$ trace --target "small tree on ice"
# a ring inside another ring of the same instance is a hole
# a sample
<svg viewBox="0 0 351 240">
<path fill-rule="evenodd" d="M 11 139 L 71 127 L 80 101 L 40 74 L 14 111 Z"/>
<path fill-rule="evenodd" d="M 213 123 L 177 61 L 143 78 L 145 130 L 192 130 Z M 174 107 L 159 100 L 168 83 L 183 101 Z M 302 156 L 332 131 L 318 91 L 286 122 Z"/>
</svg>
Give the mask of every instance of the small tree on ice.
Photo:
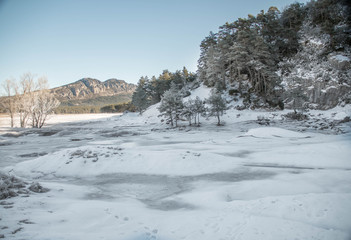
<svg viewBox="0 0 351 240">
<path fill-rule="evenodd" d="M 212 90 L 211 93 L 210 97 L 207 100 L 208 105 L 209 103 L 209 114 L 207 114 L 211 117 L 212 116 L 217 117 L 218 122 L 217 123 L 218 127 L 221 123 L 220 120 L 220 116 L 222 116 L 227 109 L 227 104 L 224 98 L 222 98 L 221 93 Z"/>
<path fill-rule="evenodd" d="M 183 110 L 181 114 L 183 116 L 189 121 L 189 126 L 193 125 L 192 124 L 192 120 L 194 116 L 194 102 L 193 100 L 189 98 L 190 99 L 186 102 L 184 104 Z M 196 120 L 196 115 L 195 117 L 195 122 Z"/>
<path fill-rule="evenodd" d="M 205 114 L 206 110 L 204 103 L 201 99 L 197 96 L 194 101 L 193 104 L 193 109 L 195 117 L 195 124 L 200 125 L 200 116 Z"/>
<path fill-rule="evenodd" d="M 177 88 L 175 84 L 172 84 L 170 89 L 164 93 L 164 94 L 161 100 L 161 103 L 158 109 L 162 114 L 162 115 L 166 117 L 166 120 L 170 122 L 172 127 L 173 125 L 174 127 L 174 121 L 176 126 L 182 111 L 184 107 L 183 102 L 182 96 Z"/>
<path fill-rule="evenodd" d="M 30 116 L 32 120 L 32 127 L 35 128 L 42 128 L 44 125 L 48 116 L 48 115 L 52 113 L 54 109 L 60 105 L 60 102 L 55 98 L 53 94 L 50 93 L 48 85 L 48 82 L 46 78 L 40 78 L 37 82 L 37 89 L 39 89 L 32 93 L 32 104 L 30 112 Z"/>
<path fill-rule="evenodd" d="M 206 109 L 203 101 L 197 96 L 195 100 L 192 100 L 190 97 L 188 101 L 184 103 L 184 107 L 182 112 L 182 116 L 184 116 L 189 122 L 190 127 L 192 124 L 192 119 L 194 119 L 195 124 L 200 125 L 200 117 L 202 114 L 203 116 L 206 111 Z"/>
</svg>

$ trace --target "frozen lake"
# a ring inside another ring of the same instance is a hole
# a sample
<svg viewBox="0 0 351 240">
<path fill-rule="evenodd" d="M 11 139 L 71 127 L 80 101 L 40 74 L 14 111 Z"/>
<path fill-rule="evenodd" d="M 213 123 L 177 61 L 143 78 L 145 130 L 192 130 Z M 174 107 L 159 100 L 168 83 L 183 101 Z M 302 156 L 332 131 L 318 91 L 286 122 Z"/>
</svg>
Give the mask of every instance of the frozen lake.
<svg viewBox="0 0 351 240">
<path fill-rule="evenodd" d="M 193 239 L 268 239 L 351 239 L 351 217 L 351 137 L 349 125 L 344 126 L 345 133 L 336 135 L 329 132 L 293 131 L 300 127 L 277 121 L 274 125 L 266 127 L 257 124 L 250 112 L 241 112 L 242 121 L 233 114 L 226 116 L 224 126 L 218 127 L 211 122 L 204 121 L 202 127 L 185 127 L 170 129 L 151 114 L 140 117 L 135 114 L 82 121 L 53 124 L 43 129 L 1 129 L 0 142 L 1 156 L 0 169 L 20 177 L 29 182 L 38 181 L 45 187 L 49 188 L 50 192 L 32 194 L 28 197 L 17 197 L 6 200 L 10 207 L 0 206 L 0 228 L 6 239 L 85 239 L 118 239 L 135 240 L 158 239 L 164 240 Z"/>
<path fill-rule="evenodd" d="M 71 122 L 84 121 L 100 119 L 107 118 L 114 116 L 122 115 L 119 113 L 112 113 L 114 114 L 107 113 L 104 113 L 100 114 L 59 114 L 49 115 L 47 119 L 46 123 L 43 128 L 50 126 L 61 123 Z M 6 128 L 10 127 L 10 117 L 6 114 L 0 114 L 0 129 L 2 128 Z M 16 116 L 15 121 L 15 127 L 19 127 L 20 126 L 18 118 L 18 116 Z"/>
</svg>

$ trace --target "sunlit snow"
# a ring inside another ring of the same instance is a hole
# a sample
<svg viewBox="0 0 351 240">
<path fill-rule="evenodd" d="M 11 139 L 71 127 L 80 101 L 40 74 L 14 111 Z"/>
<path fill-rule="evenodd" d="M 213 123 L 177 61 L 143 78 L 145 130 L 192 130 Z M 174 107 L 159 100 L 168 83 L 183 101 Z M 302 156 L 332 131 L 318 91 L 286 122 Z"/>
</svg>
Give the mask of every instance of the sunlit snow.
<svg viewBox="0 0 351 240">
<path fill-rule="evenodd" d="M 191 240 L 235 239 L 252 240 L 310 239 L 349 240 L 351 236 L 351 137 L 349 122 L 341 126 L 343 134 L 327 130 L 321 131 L 282 120 L 282 114 L 287 112 L 243 111 L 230 110 L 223 116 L 224 126 L 217 127 L 215 119 L 201 119 L 202 127 L 188 127 L 185 120 L 179 128 L 171 129 L 158 118 L 157 107 L 153 106 L 141 116 L 135 113 L 87 121 L 55 124 L 39 130 L 1 128 L 0 145 L 2 160 L 0 164 L 1 170 L 19 177 L 28 182 L 37 181 L 51 190 L 46 193 L 33 193 L 28 197 L 19 196 L 1 201 L 14 204 L 0 206 L 0 232 L 7 239 L 36 239 L 88 240 L 107 239 L 145 240 L 149 239 L 172 240 L 184 239 Z M 325 112 L 311 111 L 316 117 L 337 120 L 350 116 L 350 108 L 337 108 Z M 256 120 L 259 115 L 273 120 L 271 126 L 260 126 Z M 201 96 L 209 92 L 199 89 L 195 96 Z M 317 120 L 309 125 L 319 125 Z"/>
</svg>

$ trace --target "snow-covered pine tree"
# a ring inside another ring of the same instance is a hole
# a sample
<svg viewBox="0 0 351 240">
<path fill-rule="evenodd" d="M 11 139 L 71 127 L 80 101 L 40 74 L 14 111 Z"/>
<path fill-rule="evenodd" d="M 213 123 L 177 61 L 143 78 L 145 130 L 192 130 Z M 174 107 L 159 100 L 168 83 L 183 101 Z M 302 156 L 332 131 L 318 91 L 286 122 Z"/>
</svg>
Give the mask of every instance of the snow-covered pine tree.
<svg viewBox="0 0 351 240">
<path fill-rule="evenodd" d="M 195 125 L 199 126 L 200 124 L 200 116 L 205 114 L 206 112 L 206 108 L 204 103 L 198 96 L 194 99 L 196 100 L 192 100 L 190 97 L 188 101 L 184 103 L 184 107 L 182 112 L 182 116 L 183 116 L 189 121 L 189 125 L 192 125 L 192 119 L 194 119 L 194 121 Z"/>
<path fill-rule="evenodd" d="M 195 119 L 195 124 L 200 125 L 200 116 L 205 114 L 206 110 L 204 103 L 201 99 L 197 96 L 194 101 L 193 104 L 193 108 Z"/>
<path fill-rule="evenodd" d="M 178 121 L 184 106 L 182 96 L 179 91 L 176 85 L 172 83 L 170 89 L 165 92 L 161 100 L 161 103 L 158 109 L 163 114 L 161 115 L 165 116 L 167 121 L 171 123 L 171 126 L 178 125 Z"/>
<path fill-rule="evenodd" d="M 195 125 L 196 123 L 196 118 L 194 110 L 194 99 L 193 101 L 190 97 L 187 102 L 184 103 L 184 107 L 182 113 L 181 111 L 181 115 L 185 117 L 189 122 L 189 126 L 193 125 L 192 124 L 192 120 L 195 116 Z"/>
<path fill-rule="evenodd" d="M 206 60 L 207 67 L 205 76 L 206 80 L 206 85 L 212 87 L 218 82 L 225 82 L 224 77 L 224 64 L 223 60 L 221 56 L 222 56 L 219 49 L 215 46 L 209 48 L 207 55 Z"/>
<path fill-rule="evenodd" d="M 215 34 L 212 32 L 210 32 L 209 36 L 204 39 L 201 43 L 200 46 L 201 51 L 199 60 L 198 61 L 198 73 L 200 81 L 204 82 L 205 85 L 210 85 L 206 75 L 207 75 L 208 63 L 208 56 L 209 49 L 214 48 L 217 43 L 217 34 Z"/>
<path fill-rule="evenodd" d="M 221 125 L 220 118 L 228 108 L 227 105 L 226 100 L 222 97 L 221 93 L 216 91 L 212 90 L 210 95 L 206 102 L 209 104 L 209 111 L 208 116 L 212 116 L 216 117 L 218 121 L 217 124 L 219 126 Z"/>
</svg>

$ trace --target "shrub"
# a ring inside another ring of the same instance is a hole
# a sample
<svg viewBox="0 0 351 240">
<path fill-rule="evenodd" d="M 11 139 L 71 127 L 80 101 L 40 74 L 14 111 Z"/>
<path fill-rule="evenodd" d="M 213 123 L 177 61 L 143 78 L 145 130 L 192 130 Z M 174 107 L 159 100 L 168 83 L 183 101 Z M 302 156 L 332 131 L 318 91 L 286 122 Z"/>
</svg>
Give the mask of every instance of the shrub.
<svg viewBox="0 0 351 240">
<path fill-rule="evenodd" d="M 283 116 L 289 119 L 294 120 L 300 121 L 307 120 L 309 119 L 308 115 L 298 112 L 290 112 L 284 115 Z"/>
</svg>

